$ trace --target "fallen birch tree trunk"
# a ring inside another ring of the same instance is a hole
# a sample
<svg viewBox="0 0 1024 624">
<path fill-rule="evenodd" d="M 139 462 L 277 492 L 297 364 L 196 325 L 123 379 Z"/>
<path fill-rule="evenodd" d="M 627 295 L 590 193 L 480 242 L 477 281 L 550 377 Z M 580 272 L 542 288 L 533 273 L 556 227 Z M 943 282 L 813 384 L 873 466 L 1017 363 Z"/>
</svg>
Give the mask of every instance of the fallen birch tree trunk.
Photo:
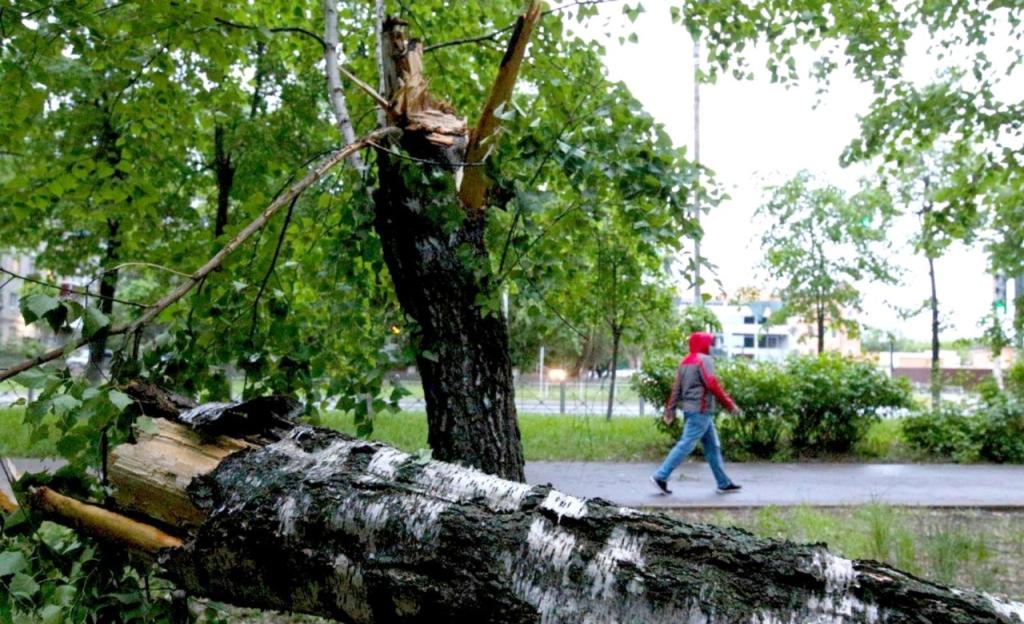
<svg viewBox="0 0 1024 624">
<path fill-rule="evenodd" d="M 687 524 L 664 515 L 623 508 L 601 499 L 583 500 L 551 489 L 503 480 L 472 469 L 410 455 L 389 447 L 308 425 L 283 426 L 282 410 L 276 410 L 265 428 L 251 407 L 215 405 L 188 409 L 175 422 L 160 419 L 133 444 L 117 447 L 110 457 L 110 478 L 121 506 L 175 528 L 185 545 L 164 550 L 160 559 L 169 577 L 190 593 L 240 605 L 317 614 L 348 622 L 745 622 L 756 623 L 843 622 L 1024 623 L 1024 605 L 932 584 L 875 562 L 846 560 L 830 554 L 824 546 L 765 540 L 741 530 Z M 224 416 L 232 412 L 240 437 L 226 436 Z"/>
</svg>

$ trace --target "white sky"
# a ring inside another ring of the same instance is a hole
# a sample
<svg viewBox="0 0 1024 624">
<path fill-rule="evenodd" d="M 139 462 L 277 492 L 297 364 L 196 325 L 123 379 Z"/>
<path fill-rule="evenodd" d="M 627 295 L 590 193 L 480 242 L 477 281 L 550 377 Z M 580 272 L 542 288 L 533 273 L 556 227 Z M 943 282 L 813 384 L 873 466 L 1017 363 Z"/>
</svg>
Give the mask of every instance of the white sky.
<svg viewBox="0 0 1024 624">
<path fill-rule="evenodd" d="M 825 95 L 816 95 L 817 85 L 808 79 L 795 88 L 771 83 L 762 61 L 753 54 L 748 55 L 757 78 L 743 82 L 722 75 L 714 85 L 701 85 L 701 162 L 715 171 L 718 183 L 731 197 L 704 217 L 703 255 L 718 267 L 716 276 L 728 294 L 745 285 L 769 286 L 760 270 L 759 226 L 752 215 L 763 199 L 765 186 L 783 182 L 804 168 L 819 179 L 855 191 L 858 178 L 870 173 L 873 167 L 840 168 L 837 160 L 848 142 L 859 134 L 857 115 L 867 112 L 872 90 L 854 79 L 850 71 L 837 70 Z M 693 42 L 681 26 L 671 24 L 667 0 L 653 0 L 645 3 L 646 12 L 632 25 L 622 15 L 621 3 L 602 6 L 602 16 L 586 24 L 586 35 L 604 40 L 604 33 L 637 32 L 639 44 L 608 43 L 606 62 L 611 80 L 621 80 L 666 129 L 676 145 L 686 145 L 692 155 L 693 135 Z M 914 256 L 907 242 L 915 229 L 914 219 L 901 222 L 891 235 L 889 254 L 894 263 L 906 270 L 901 286 L 887 287 L 872 284 L 864 289 L 864 311 L 859 320 L 864 324 L 894 331 L 907 337 L 925 339 L 931 334 L 927 315 L 903 321 L 894 308 L 917 308 L 928 296 L 927 264 L 923 257 Z M 979 244 L 970 250 L 958 245 L 936 263 L 938 294 L 945 324 L 944 339 L 979 336 L 978 321 L 991 309 L 992 279 L 986 272 L 986 255 Z M 925 49 L 926 41 L 914 41 L 905 71 L 917 81 L 928 81 L 935 68 Z M 718 285 L 709 282 L 705 291 L 718 294 Z"/>
</svg>

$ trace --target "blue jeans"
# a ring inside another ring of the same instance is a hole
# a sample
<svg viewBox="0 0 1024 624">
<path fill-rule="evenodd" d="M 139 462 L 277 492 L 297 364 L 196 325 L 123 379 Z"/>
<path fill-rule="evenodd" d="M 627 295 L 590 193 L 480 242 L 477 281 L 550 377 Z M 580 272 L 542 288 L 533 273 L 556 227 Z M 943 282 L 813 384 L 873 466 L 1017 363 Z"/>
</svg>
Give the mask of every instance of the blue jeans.
<svg viewBox="0 0 1024 624">
<path fill-rule="evenodd" d="M 688 412 L 684 414 L 684 425 L 682 434 L 679 440 L 669 453 L 658 471 L 654 474 L 654 478 L 663 481 L 668 481 L 671 472 L 690 455 L 699 440 L 702 444 L 704 453 L 719 488 L 725 487 L 731 484 L 731 480 L 725 473 L 718 436 L 711 413 Z"/>
</svg>

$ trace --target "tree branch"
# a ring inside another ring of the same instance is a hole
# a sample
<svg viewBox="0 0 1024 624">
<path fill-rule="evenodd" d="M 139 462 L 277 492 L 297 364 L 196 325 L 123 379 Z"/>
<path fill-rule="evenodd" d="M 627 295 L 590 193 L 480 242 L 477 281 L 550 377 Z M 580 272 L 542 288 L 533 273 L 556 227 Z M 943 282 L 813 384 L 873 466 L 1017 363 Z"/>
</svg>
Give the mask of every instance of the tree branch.
<svg viewBox="0 0 1024 624">
<path fill-rule="evenodd" d="M 356 151 L 365 147 L 372 141 L 394 133 L 396 128 L 375 130 L 359 140 L 335 152 L 319 164 L 302 179 L 278 197 L 255 219 L 235 235 L 233 239 L 201 267 L 191 274 L 188 279 L 154 304 L 141 316 L 134 321 L 118 325 L 110 329 L 106 336 L 132 333 L 151 322 L 164 310 L 187 294 L 197 283 L 222 264 L 228 256 L 258 231 L 284 206 L 288 204 L 303 191 L 317 181 L 328 171 Z M 69 344 L 16 364 L 0 373 L 0 381 L 8 379 L 24 371 L 58 358 L 65 354 L 91 342 L 91 338 L 83 337 Z"/>
<path fill-rule="evenodd" d="M 319 43 L 321 47 L 326 47 L 326 42 L 318 35 L 308 30 L 298 27 L 269 27 L 265 29 L 274 33 L 290 33 L 301 34 L 313 39 Z M 215 17 L 214 21 L 223 25 L 238 29 L 253 30 L 261 30 L 262 27 L 234 22 L 223 18 Z"/>
<path fill-rule="evenodd" d="M 258 318 L 258 306 L 269 280 L 275 269 L 289 225 L 292 219 L 294 208 L 297 202 L 299 196 L 297 194 L 290 203 L 276 245 L 274 253 L 267 271 L 264 276 L 252 306 L 252 317 L 249 335 L 251 339 L 255 331 Z"/>
<path fill-rule="evenodd" d="M 54 520 L 105 541 L 118 543 L 133 550 L 154 554 L 168 548 L 177 548 L 183 545 L 183 541 L 150 525 L 142 523 L 95 505 L 84 503 L 60 494 L 47 487 L 41 487 L 31 492 L 28 506 L 34 511 Z"/>
<path fill-rule="evenodd" d="M 11 279 L 21 279 L 21 280 L 63 292 L 67 292 L 88 297 L 94 297 L 136 307 L 143 308 L 150 307 L 146 304 L 122 299 L 93 292 L 87 289 L 83 290 L 54 284 L 33 278 L 18 274 L 7 269 L 0 267 L 0 272 L 11 276 Z"/>
<path fill-rule="evenodd" d="M 511 24 L 507 26 L 486 34 L 458 39 L 431 45 L 424 47 L 424 53 L 430 52 L 452 46 L 474 43 L 479 43 L 496 39 L 500 34 L 513 30 L 518 24 Z M 578 6 L 594 5 L 620 1 L 621 0 L 581 0 L 543 11 L 540 15 L 541 17 Z"/>
<path fill-rule="evenodd" d="M 325 71 L 328 87 L 328 95 L 340 134 L 345 145 L 351 144 L 355 139 L 355 134 L 345 97 L 338 61 L 337 50 L 339 43 L 337 24 L 338 18 L 336 4 L 336 0 L 323 0 L 325 28 L 325 32 L 323 52 L 325 61 Z M 354 153 L 349 157 L 349 161 L 362 176 L 365 170 L 365 164 L 358 153 Z"/>
<path fill-rule="evenodd" d="M 470 135 L 465 158 L 467 162 L 481 162 L 490 150 L 487 141 L 499 126 L 500 121 L 495 114 L 498 109 L 510 99 L 532 31 L 540 17 L 540 1 L 532 0 L 525 14 L 519 17 L 490 94 L 477 123 Z M 459 195 L 462 202 L 471 213 L 483 209 L 488 182 L 482 168 L 467 168 L 459 189 Z"/>
</svg>

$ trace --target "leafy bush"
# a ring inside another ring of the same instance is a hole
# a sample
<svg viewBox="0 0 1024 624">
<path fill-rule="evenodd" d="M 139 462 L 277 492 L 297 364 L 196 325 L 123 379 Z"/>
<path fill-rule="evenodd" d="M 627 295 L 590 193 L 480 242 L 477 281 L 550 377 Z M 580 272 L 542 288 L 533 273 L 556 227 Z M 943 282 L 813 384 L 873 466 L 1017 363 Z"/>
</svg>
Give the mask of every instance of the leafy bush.
<svg viewBox="0 0 1024 624">
<path fill-rule="evenodd" d="M 903 422 L 903 434 L 910 447 L 932 455 L 951 458 L 960 463 L 967 463 L 981 460 L 999 463 L 1024 463 L 1024 403 L 1004 396 L 1003 400 L 984 403 L 972 413 L 962 406 L 946 403 L 934 412 L 926 412 L 906 418 Z"/>
<path fill-rule="evenodd" d="M 863 437 L 871 423 L 878 419 L 878 410 L 885 408 L 909 407 L 911 403 L 911 388 L 905 379 L 893 380 L 871 363 L 841 356 L 837 354 L 826 353 L 815 356 L 795 356 L 788 359 L 785 366 L 786 373 L 792 381 L 794 407 L 791 444 L 799 452 L 822 453 L 846 453 Z"/>
<path fill-rule="evenodd" d="M 781 365 L 770 362 L 755 362 L 747 360 L 722 361 L 718 372 L 723 385 L 743 412 L 742 416 L 730 415 L 721 418 L 719 430 L 726 446 L 759 458 L 771 458 L 780 452 L 784 436 L 789 432 L 789 424 L 787 420 L 796 408 L 793 380 Z"/>
<path fill-rule="evenodd" d="M 794 356 L 782 363 L 756 362 L 745 360 L 720 361 L 719 375 L 724 386 L 744 412 L 743 417 L 723 416 L 718 425 L 726 448 L 743 455 L 766 458 L 780 455 L 788 438 L 792 450 L 801 453 L 847 453 L 864 435 L 882 409 L 908 407 L 912 398 L 909 385 L 905 380 L 892 380 L 872 364 L 832 354 L 818 356 Z M 639 394 L 650 403 L 662 405 L 670 392 L 678 360 L 666 358 L 647 362 L 632 381 Z M 659 429 L 677 437 L 680 433 L 679 424 L 667 428 L 659 419 Z"/>
<path fill-rule="evenodd" d="M 1024 359 L 1019 359 L 1016 363 L 1007 370 L 1004 376 L 1004 386 L 1007 393 L 1018 401 L 1024 402 Z"/>
<path fill-rule="evenodd" d="M 908 445 L 914 449 L 932 455 L 951 458 L 960 463 L 968 463 L 976 461 L 980 458 L 979 431 L 980 419 L 970 416 L 965 407 L 954 403 L 944 402 L 934 411 L 923 412 L 903 419 L 902 424 L 903 435 Z"/>
</svg>

